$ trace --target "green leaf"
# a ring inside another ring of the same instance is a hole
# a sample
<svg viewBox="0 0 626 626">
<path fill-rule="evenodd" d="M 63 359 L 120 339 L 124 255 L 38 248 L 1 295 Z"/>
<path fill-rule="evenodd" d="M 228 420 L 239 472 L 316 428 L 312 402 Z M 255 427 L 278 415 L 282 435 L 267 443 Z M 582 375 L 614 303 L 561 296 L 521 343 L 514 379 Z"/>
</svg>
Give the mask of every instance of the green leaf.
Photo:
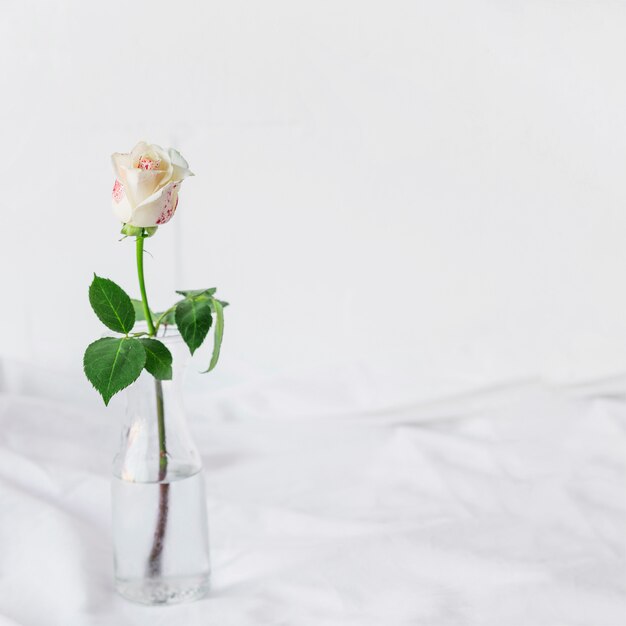
<svg viewBox="0 0 626 626">
<path fill-rule="evenodd" d="M 135 311 L 128 295 L 116 284 L 111 280 L 94 275 L 94 278 L 89 289 L 89 300 L 92 307 L 98 318 L 109 328 L 114 331 L 127 334 L 131 331 L 135 321 Z"/>
<path fill-rule="evenodd" d="M 212 296 L 216 292 L 217 288 L 207 288 L 209 289 L 190 290 L 184 291 L 180 290 L 175 292 L 186 297 L 190 297 L 205 296 Z"/>
<path fill-rule="evenodd" d="M 176 305 L 175 314 L 175 318 L 176 324 L 180 333 L 190 350 L 191 354 L 202 344 L 208 332 L 212 322 L 211 307 L 208 300 L 195 297 L 196 298 L 187 298 Z"/>
<path fill-rule="evenodd" d="M 85 352 L 83 362 L 84 371 L 88 379 L 101 395 L 106 406 L 115 394 L 128 386 L 138 378 L 146 362 L 146 352 L 139 339 L 106 337 L 98 340 L 89 345 Z"/>
<path fill-rule="evenodd" d="M 162 380 L 172 380 L 172 355 L 168 348 L 161 342 L 155 339 L 147 338 L 139 339 L 145 350 L 146 356 L 145 369 L 157 379 Z"/>
<path fill-rule="evenodd" d="M 214 329 L 214 345 L 211 360 L 208 368 L 205 373 L 213 370 L 217 363 L 219 358 L 222 341 L 224 325 L 223 304 L 218 300 L 213 298 L 212 302 L 216 317 L 216 321 Z"/>
</svg>

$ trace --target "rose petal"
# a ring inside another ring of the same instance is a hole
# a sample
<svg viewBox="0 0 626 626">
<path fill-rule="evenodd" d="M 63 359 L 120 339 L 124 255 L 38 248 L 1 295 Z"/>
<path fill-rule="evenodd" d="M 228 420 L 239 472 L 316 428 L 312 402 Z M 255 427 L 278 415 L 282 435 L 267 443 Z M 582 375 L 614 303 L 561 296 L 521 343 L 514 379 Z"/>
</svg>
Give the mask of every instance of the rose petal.
<svg viewBox="0 0 626 626">
<path fill-rule="evenodd" d="M 128 223 L 135 226 L 144 227 L 156 226 L 167 222 L 173 215 L 176 209 L 180 182 L 172 182 L 159 190 L 140 204 L 136 206 Z"/>
<path fill-rule="evenodd" d="M 121 180 L 122 178 L 121 172 L 122 168 L 131 168 L 131 157 L 129 153 L 115 153 L 111 156 L 114 172 L 117 178 Z"/>
<path fill-rule="evenodd" d="M 116 179 L 114 185 L 112 192 L 112 197 L 115 202 L 119 203 L 125 195 L 124 188 L 119 179 Z"/>
<path fill-rule="evenodd" d="M 132 213 L 132 208 L 125 193 L 115 195 L 120 198 L 118 202 L 114 196 L 112 201 L 112 205 L 113 211 L 116 216 L 121 222 L 125 223 L 129 221 L 131 217 Z"/>
<path fill-rule="evenodd" d="M 172 180 L 175 181 L 180 181 L 189 176 L 193 176 L 193 173 L 189 170 L 189 166 L 187 162 L 177 150 L 170 148 L 169 151 L 169 158 L 173 167 Z"/>
<path fill-rule="evenodd" d="M 130 167 L 135 168 L 138 166 L 138 163 L 141 156 L 149 151 L 150 145 L 144 141 L 140 141 L 133 147 L 130 153 L 131 163 Z"/>
<path fill-rule="evenodd" d="M 142 169 L 124 169 L 122 182 L 124 183 L 126 193 L 132 206 L 136 207 L 162 188 L 169 182 L 168 173 L 160 170 L 143 170 Z"/>
</svg>

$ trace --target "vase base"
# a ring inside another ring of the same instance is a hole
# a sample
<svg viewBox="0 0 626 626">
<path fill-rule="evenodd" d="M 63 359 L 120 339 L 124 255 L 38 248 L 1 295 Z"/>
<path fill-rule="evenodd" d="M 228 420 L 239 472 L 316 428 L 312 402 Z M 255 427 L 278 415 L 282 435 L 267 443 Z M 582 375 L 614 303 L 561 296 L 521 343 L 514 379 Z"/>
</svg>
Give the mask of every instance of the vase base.
<svg viewBox="0 0 626 626">
<path fill-rule="evenodd" d="M 139 579 L 133 580 L 126 580 L 116 579 L 115 584 L 115 589 L 121 596 L 130 601 L 146 605 L 164 605 L 191 602 L 202 598 L 209 592 L 209 574 L 197 576 L 187 577 L 173 577 L 154 580 Z"/>
</svg>

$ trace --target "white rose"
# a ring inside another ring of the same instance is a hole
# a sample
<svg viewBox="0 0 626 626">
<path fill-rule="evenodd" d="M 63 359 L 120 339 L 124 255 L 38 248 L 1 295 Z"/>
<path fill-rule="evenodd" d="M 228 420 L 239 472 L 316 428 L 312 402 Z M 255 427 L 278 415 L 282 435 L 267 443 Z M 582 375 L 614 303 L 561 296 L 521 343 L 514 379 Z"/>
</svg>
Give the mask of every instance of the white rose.
<svg viewBox="0 0 626 626">
<path fill-rule="evenodd" d="M 176 210 L 180 185 L 185 178 L 193 175 L 190 171 L 187 163 L 180 153 L 171 148 L 167 152 L 158 145 L 139 142 L 130 153 L 113 153 L 112 158 L 116 179 L 112 192 L 114 213 L 123 223 L 139 227 L 150 227 L 162 225 L 169 221 Z"/>
</svg>

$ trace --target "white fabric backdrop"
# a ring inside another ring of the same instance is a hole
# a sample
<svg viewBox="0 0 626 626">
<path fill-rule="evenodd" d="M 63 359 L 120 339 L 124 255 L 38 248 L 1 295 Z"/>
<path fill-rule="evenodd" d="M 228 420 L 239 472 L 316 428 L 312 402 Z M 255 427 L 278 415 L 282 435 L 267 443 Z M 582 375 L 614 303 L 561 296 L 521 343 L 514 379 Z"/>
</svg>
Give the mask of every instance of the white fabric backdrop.
<svg viewBox="0 0 626 626">
<path fill-rule="evenodd" d="M 109 411 L 13 394 L 0 395 L 0 625 L 5 626 L 130 626 L 175 624 L 237 626 L 363 626 L 384 624 L 390 626 L 623 626 L 626 615 L 626 456 L 626 379 L 583 388 L 550 389 L 529 383 L 386 412 L 303 414 L 299 406 L 284 414 L 262 410 L 263 389 L 244 389 L 213 395 L 210 400 L 190 389 L 194 432 L 205 460 L 214 575 L 212 596 L 195 604 L 158 609 L 133 606 L 114 595 L 111 578 L 109 482 L 110 451 L 103 442 L 115 431 Z"/>
</svg>

